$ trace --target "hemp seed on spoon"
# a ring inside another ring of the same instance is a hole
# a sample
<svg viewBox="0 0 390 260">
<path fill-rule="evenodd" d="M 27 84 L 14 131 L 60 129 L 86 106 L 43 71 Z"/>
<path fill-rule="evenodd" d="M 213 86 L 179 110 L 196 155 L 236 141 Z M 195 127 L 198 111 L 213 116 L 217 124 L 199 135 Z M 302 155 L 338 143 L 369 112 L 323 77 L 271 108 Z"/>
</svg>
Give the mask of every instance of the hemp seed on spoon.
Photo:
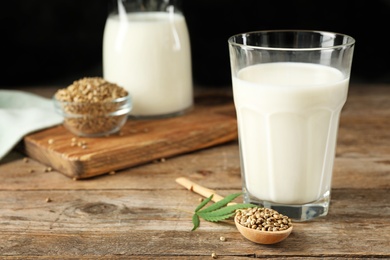
<svg viewBox="0 0 390 260">
<path fill-rule="evenodd" d="M 263 244 L 272 244 L 277 243 L 287 238 L 291 233 L 293 228 L 291 219 L 284 215 L 279 213 L 273 209 L 257 207 L 242 209 L 237 210 L 234 220 L 237 228 L 242 235 L 249 240 L 256 243 Z"/>
<path fill-rule="evenodd" d="M 240 209 L 236 211 L 236 218 L 239 223 L 245 227 L 258 230 L 265 231 L 282 231 L 287 229 L 293 225 L 291 219 L 284 215 L 279 213 L 275 210 L 267 208 L 253 207 L 255 208 Z"/>
</svg>

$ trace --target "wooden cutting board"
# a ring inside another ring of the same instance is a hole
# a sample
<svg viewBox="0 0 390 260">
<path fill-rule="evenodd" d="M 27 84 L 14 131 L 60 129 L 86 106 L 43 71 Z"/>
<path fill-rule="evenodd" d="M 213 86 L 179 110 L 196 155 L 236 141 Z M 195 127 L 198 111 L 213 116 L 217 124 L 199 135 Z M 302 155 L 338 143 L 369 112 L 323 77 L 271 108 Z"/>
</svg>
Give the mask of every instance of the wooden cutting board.
<svg viewBox="0 0 390 260">
<path fill-rule="evenodd" d="M 26 155 L 47 165 L 71 178 L 78 179 L 87 178 L 150 162 L 209 147 L 236 139 L 237 135 L 237 125 L 232 106 L 221 106 L 197 105 L 192 111 L 185 115 L 176 117 L 154 120 L 137 120 L 129 119 L 118 134 L 106 137 L 92 138 L 77 137 L 67 130 L 62 125 L 36 132 L 24 137 L 22 144 L 22 149 Z"/>
</svg>

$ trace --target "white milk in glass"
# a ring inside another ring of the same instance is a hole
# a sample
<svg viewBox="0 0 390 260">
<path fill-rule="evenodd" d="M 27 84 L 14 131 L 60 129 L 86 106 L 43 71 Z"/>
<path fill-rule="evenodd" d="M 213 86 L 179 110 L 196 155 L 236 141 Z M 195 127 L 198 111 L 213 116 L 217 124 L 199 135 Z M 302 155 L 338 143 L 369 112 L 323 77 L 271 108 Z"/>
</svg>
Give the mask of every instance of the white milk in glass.
<svg viewBox="0 0 390 260">
<path fill-rule="evenodd" d="M 233 77 L 233 84 L 234 98 L 237 114 L 240 140 L 240 148 L 245 185 L 248 193 L 260 200 L 284 204 L 301 204 L 313 202 L 329 194 L 334 160 L 338 126 L 340 112 L 347 98 L 348 80 L 339 70 L 322 65 L 290 62 L 281 62 L 249 66 L 239 71 L 237 77 Z"/>
<path fill-rule="evenodd" d="M 103 71 L 105 79 L 122 86 L 129 91 L 133 102 L 133 107 L 131 114 L 137 116 L 152 116 L 169 114 L 184 110 L 191 107 L 193 103 L 193 97 L 190 50 L 189 38 L 184 15 L 162 12 L 142 12 L 120 15 L 112 15 L 107 18 L 103 42 Z"/>
</svg>

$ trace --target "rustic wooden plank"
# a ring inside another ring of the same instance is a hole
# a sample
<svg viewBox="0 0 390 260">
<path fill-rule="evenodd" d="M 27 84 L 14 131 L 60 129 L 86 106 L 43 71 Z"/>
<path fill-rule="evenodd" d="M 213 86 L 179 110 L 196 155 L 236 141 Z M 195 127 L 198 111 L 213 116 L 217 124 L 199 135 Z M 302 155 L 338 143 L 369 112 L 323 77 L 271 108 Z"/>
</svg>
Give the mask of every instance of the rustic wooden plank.
<svg viewBox="0 0 390 260">
<path fill-rule="evenodd" d="M 381 241 L 373 240 L 371 236 L 357 244 L 352 244 L 358 242 L 356 238 L 349 239 L 348 235 L 340 236 L 329 233 L 325 234 L 332 243 L 320 244 L 325 239 L 320 239 L 316 236 L 300 236 L 294 233 L 282 243 L 270 246 L 254 244 L 243 239 L 237 232 L 229 233 L 216 231 L 198 232 L 194 233 L 165 231 L 160 232 L 146 231 L 142 233 L 119 233 L 103 234 L 99 232 L 92 232 L 68 234 L 57 234 L 29 233 L 25 235 L 25 239 L 21 240 L 11 234 L 5 234 L 0 240 L 5 248 L 10 248 L 0 252 L 0 256 L 19 256 L 38 255 L 46 257 L 68 258 L 73 257 L 78 259 L 91 258 L 107 255 L 106 259 L 110 259 L 109 256 L 119 256 L 131 258 L 141 255 L 150 259 L 155 259 L 175 257 L 188 257 L 192 256 L 203 257 L 210 259 L 213 252 L 223 259 L 227 257 L 248 258 L 278 258 L 282 259 L 293 257 L 303 259 L 309 258 L 326 259 L 344 258 L 348 259 L 357 258 L 386 258 L 390 257 L 389 253 L 382 250 L 376 251 L 382 246 L 388 246 Z M 221 235 L 227 238 L 226 242 L 218 241 Z M 40 241 L 39 245 L 33 241 Z M 315 232 L 317 230 L 309 230 Z"/>
<path fill-rule="evenodd" d="M 170 189 L 178 186 L 174 179 L 178 176 L 184 175 L 195 180 L 207 179 L 207 177 L 216 175 L 215 178 L 224 178 L 230 181 L 225 184 L 238 188 L 241 186 L 239 167 L 238 147 L 236 142 L 228 144 L 202 150 L 195 153 L 190 153 L 168 159 L 162 163 L 161 161 L 119 171 L 114 175 L 105 175 L 85 180 L 74 181 L 55 171 L 49 172 L 45 172 L 46 166 L 32 159 L 25 163 L 22 158 L 0 166 L 0 179 L 3 175 L 3 180 L 0 184 L 0 189 L 5 190 L 34 189 L 92 189 Z M 30 174 L 30 170 L 35 171 Z"/>
<path fill-rule="evenodd" d="M 207 256 L 214 252 L 222 256 L 271 256 L 276 254 L 280 257 L 304 257 L 308 256 L 327 257 L 390 257 L 390 207 L 385 207 L 389 193 L 387 189 L 369 190 L 361 190 L 358 195 L 355 190 L 343 189 L 333 191 L 334 200 L 331 205 L 330 213 L 327 217 L 304 223 L 295 223 L 293 234 L 286 241 L 270 246 L 258 245 L 246 240 L 240 235 L 231 221 L 220 223 L 201 222 L 201 226 L 197 231 L 191 232 L 191 213 L 198 203 L 198 195 L 181 190 L 141 191 L 128 190 L 122 191 L 26 191 L 0 192 L 2 214 L 0 218 L 0 256 L 25 255 L 61 256 L 71 257 L 82 256 L 121 255 L 131 256 L 135 255 L 164 256 L 194 255 Z M 227 194 L 236 191 L 232 190 L 222 190 L 220 194 Z M 44 199 L 49 195 L 53 201 L 47 204 Z M 226 242 L 219 241 L 220 235 L 227 238 Z"/>
<path fill-rule="evenodd" d="M 349 92 L 348 99 L 342 111 L 339 133 L 337 152 L 337 156 L 342 157 L 358 158 L 367 157 L 382 157 L 386 156 L 388 161 L 390 154 L 390 99 L 390 87 L 384 87 L 364 85 L 360 87 L 352 86 Z"/>
<path fill-rule="evenodd" d="M 50 190 L 42 191 L 0 191 L 0 205 L 2 210 L 0 230 L 5 231 L 70 231 L 91 231 L 168 230 L 172 229 L 186 232 L 192 228 L 191 218 L 193 211 L 198 204 L 200 196 L 179 187 L 177 190 L 124 190 L 118 191 L 110 190 L 102 191 L 98 190 L 86 191 L 69 190 L 65 191 Z M 318 223 L 328 228 L 338 221 L 352 224 L 374 221 L 380 223 L 390 222 L 389 189 L 379 189 L 373 190 L 369 189 L 361 190 L 357 193 L 355 189 L 333 189 L 330 213 L 327 217 L 307 223 Z M 213 223 L 203 222 L 200 228 L 224 230 L 234 228 L 233 222 L 230 227 Z M 226 195 L 239 190 L 219 190 L 220 195 Z M 50 198 L 52 202 L 46 202 L 46 198 Z"/>
<path fill-rule="evenodd" d="M 22 158 L 0 165 L 0 190 L 21 190 L 26 189 L 30 190 L 63 189 L 83 189 L 87 190 L 100 189 L 172 189 L 178 186 L 175 181 L 176 177 L 184 176 L 205 186 L 214 189 L 240 189 L 241 183 L 240 167 L 237 142 L 230 143 L 175 157 L 162 162 L 158 162 L 118 171 L 115 175 L 104 175 L 86 180 L 74 181 L 55 171 L 51 172 L 45 172 L 46 166 L 31 159 L 26 163 Z M 390 164 L 386 162 L 389 158 L 384 155 L 372 158 L 368 156 L 356 158 L 352 157 L 338 157 L 335 161 L 333 180 L 333 188 L 354 188 L 358 189 L 375 188 L 390 188 Z M 30 170 L 35 171 L 30 174 Z"/>
<path fill-rule="evenodd" d="M 343 114 L 346 116 L 353 115 L 368 119 L 376 116 L 381 117 L 387 117 L 390 112 L 389 110 L 390 106 L 389 98 L 390 94 L 390 89 L 389 85 L 375 85 L 366 84 L 362 85 L 356 85 L 350 86 L 347 101 L 343 109 Z"/>
<path fill-rule="evenodd" d="M 368 157 L 382 157 L 387 155 L 387 159 L 389 159 L 390 151 L 390 119 L 390 107 L 388 116 L 369 118 L 354 117 L 345 115 L 341 118 L 340 123 L 337 151 L 337 157 L 343 157 L 359 158 Z"/>
</svg>

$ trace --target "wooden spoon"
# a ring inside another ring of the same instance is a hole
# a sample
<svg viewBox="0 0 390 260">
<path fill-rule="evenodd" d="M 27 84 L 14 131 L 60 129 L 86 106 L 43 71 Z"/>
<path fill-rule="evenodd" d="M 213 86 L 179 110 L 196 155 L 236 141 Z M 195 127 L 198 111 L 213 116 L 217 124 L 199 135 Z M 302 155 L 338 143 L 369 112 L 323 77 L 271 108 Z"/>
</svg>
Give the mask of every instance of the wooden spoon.
<svg viewBox="0 0 390 260">
<path fill-rule="evenodd" d="M 247 239 L 253 242 L 261 244 L 274 244 L 280 242 L 288 237 L 292 231 L 293 227 L 292 226 L 285 230 L 279 231 L 262 231 L 249 228 L 245 227 L 239 223 L 235 215 L 234 221 L 237 228 L 242 235 Z M 189 190 L 197 193 L 205 197 L 209 197 L 212 194 L 214 194 L 212 201 L 216 202 L 224 198 L 223 197 L 215 193 L 215 191 L 204 187 L 191 181 L 184 177 L 176 178 L 176 182 L 185 187 Z"/>
<path fill-rule="evenodd" d="M 243 236 L 247 239 L 255 243 L 262 244 L 274 244 L 282 241 L 288 237 L 292 231 L 293 227 L 291 225 L 288 229 L 280 231 L 262 231 L 246 227 L 240 224 L 238 220 L 237 219 L 237 214 L 234 219 L 235 224 L 237 228 L 241 234 Z"/>
</svg>

